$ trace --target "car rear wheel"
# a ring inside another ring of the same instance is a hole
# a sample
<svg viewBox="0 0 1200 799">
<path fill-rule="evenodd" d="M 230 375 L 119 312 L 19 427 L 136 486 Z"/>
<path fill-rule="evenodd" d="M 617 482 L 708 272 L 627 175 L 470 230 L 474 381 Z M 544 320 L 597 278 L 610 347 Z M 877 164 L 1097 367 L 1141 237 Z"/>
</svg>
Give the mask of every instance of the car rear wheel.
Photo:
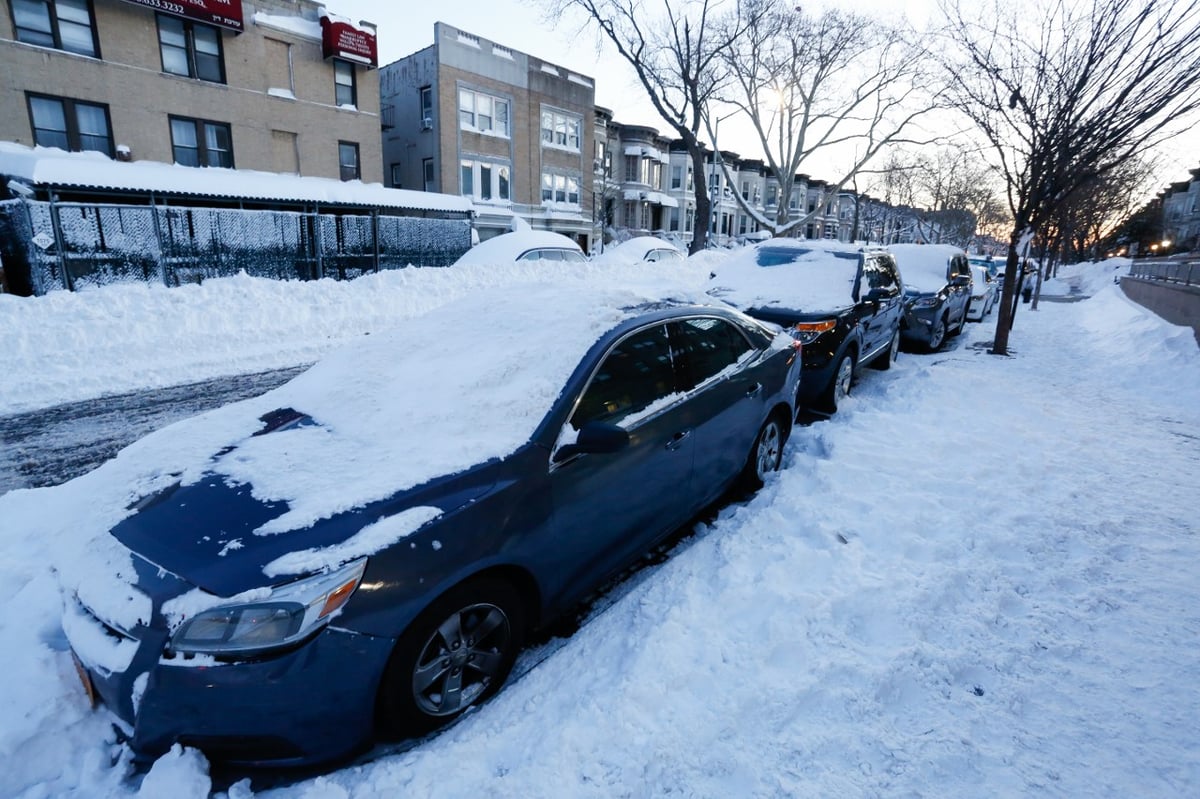
<svg viewBox="0 0 1200 799">
<path fill-rule="evenodd" d="M 390 659 L 379 691 L 378 714 L 381 728 L 391 735 L 411 735 L 426 732 L 446 723 L 497 691 L 509 674 L 521 646 L 524 634 L 524 616 L 522 599 L 513 587 L 497 579 L 483 579 L 461 585 L 441 597 L 422 613 L 399 640 Z"/>
<path fill-rule="evenodd" d="M 941 347 L 945 340 L 946 334 L 946 325 L 944 316 L 936 318 L 930 331 L 928 347 L 929 351 L 937 351 Z"/>
<path fill-rule="evenodd" d="M 900 342 L 900 334 L 898 330 L 893 335 L 887 350 L 875 358 L 870 365 L 874 368 L 880 370 L 889 370 L 898 357 Z"/>
<path fill-rule="evenodd" d="M 832 378 L 825 391 L 824 401 L 825 409 L 832 413 L 837 411 L 842 401 L 850 394 L 854 368 L 854 358 L 848 353 L 841 356 L 838 362 Z"/>
<path fill-rule="evenodd" d="M 782 453 L 787 437 L 787 426 L 777 413 L 766 420 L 760 430 L 748 457 L 742 476 L 742 483 L 748 488 L 755 490 L 763 485 L 767 475 L 779 470 L 782 460 Z"/>
</svg>

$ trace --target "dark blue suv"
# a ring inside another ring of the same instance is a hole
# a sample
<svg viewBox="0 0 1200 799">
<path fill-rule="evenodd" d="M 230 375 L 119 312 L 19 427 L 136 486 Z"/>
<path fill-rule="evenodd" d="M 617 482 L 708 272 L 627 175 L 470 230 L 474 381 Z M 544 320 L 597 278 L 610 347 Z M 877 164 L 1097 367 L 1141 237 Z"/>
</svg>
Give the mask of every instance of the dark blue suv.
<svg viewBox="0 0 1200 799">
<path fill-rule="evenodd" d="M 567 611 L 740 480 L 753 485 L 777 468 L 791 427 L 799 366 L 795 341 L 725 306 L 654 301 L 633 291 L 585 284 L 528 286 L 467 297 L 331 356 L 277 390 L 166 428 L 127 449 L 100 474 L 127 478 L 111 496 L 87 497 L 95 509 L 85 555 L 57 565 L 65 592 L 64 626 L 86 687 L 126 724 L 134 753 L 152 758 L 176 743 L 197 747 L 213 759 L 246 763 L 304 764 L 335 758 L 367 746 L 379 728 L 393 735 L 419 734 L 454 718 L 501 687 L 527 634 Z"/>
<path fill-rule="evenodd" d="M 833 413 L 850 390 L 854 378 L 863 364 L 887 370 L 895 360 L 899 345 L 899 330 L 903 313 L 903 289 L 893 256 L 886 250 L 822 240 L 772 239 L 731 256 L 712 276 L 708 293 L 732 304 L 754 317 L 783 326 L 803 343 L 803 372 L 797 403 Z"/>
</svg>

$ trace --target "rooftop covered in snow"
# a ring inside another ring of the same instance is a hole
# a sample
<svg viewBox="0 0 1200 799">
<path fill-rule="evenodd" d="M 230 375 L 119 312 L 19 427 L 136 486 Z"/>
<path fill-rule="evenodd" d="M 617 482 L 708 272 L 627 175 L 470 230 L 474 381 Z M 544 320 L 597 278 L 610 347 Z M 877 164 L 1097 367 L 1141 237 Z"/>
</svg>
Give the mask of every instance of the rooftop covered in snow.
<svg viewBox="0 0 1200 799">
<path fill-rule="evenodd" d="M 199 168 L 149 161 L 121 162 L 96 152 L 67 152 L 56 148 L 30 147 L 8 142 L 0 142 L 0 175 L 12 186 L 13 181 L 39 195 L 55 191 L 81 195 L 149 195 L 161 199 L 204 198 L 260 204 L 313 204 L 333 206 L 390 209 L 433 213 L 437 215 L 468 215 L 472 210 L 472 202 L 461 197 L 428 192 L 388 188 L 380 184 L 291 175 L 250 170 L 203 167 Z"/>
</svg>

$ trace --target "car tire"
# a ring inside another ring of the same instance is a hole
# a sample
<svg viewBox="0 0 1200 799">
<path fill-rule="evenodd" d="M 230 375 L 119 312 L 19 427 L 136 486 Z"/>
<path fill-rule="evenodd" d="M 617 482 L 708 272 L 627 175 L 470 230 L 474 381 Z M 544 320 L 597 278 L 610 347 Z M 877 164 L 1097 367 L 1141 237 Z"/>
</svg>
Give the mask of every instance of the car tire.
<svg viewBox="0 0 1200 799">
<path fill-rule="evenodd" d="M 928 349 L 931 352 L 937 352 L 945 342 L 946 336 L 946 321 L 944 316 L 939 316 L 935 320 L 929 334 Z"/>
<path fill-rule="evenodd" d="M 898 357 L 900 342 L 900 335 L 899 330 L 894 332 L 887 349 L 873 360 L 870 364 L 872 368 L 883 371 L 890 369 Z"/>
<path fill-rule="evenodd" d="M 823 402 L 824 409 L 831 413 L 837 412 L 840 404 L 850 393 L 854 369 L 854 357 L 849 353 L 845 353 L 838 359 L 836 367 L 828 385 L 824 391 Z"/>
<path fill-rule="evenodd" d="M 400 637 L 389 660 L 378 694 L 377 715 L 381 731 L 392 736 L 418 735 L 440 727 L 495 693 L 508 677 L 523 642 L 525 621 L 524 604 L 518 592 L 508 583 L 495 579 L 479 579 L 456 587 L 431 604 Z"/>
<path fill-rule="evenodd" d="M 779 470 L 782 460 L 782 452 L 788 436 L 788 426 L 779 413 L 773 413 L 764 423 L 759 432 L 749 453 L 739 482 L 747 489 L 756 490 L 762 486 L 768 474 Z"/>
</svg>

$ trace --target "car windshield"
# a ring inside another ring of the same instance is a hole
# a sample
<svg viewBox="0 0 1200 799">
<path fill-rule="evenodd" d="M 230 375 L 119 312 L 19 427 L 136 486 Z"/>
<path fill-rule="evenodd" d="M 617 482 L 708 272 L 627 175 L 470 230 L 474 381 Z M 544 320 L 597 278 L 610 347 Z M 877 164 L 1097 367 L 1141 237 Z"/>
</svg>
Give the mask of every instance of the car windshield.
<svg viewBox="0 0 1200 799">
<path fill-rule="evenodd" d="M 949 273 L 951 258 L 946 249 L 930 245 L 896 245 L 891 248 L 896 258 L 906 291 L 920 293 L 937 293 L 949 283 Z"/>
<path fill-rule="evenodd" d="M 840 309 L 853 304 L 855 286 L 862 254 L 852 251 L 838 251 L 816 247 L 771 245 L 759 247 L 733 256 L 723 264 L 711 282 L 710 293 L 743 309 L 774 307 L 807 312 L 816 312 Z"/>
</svg>

